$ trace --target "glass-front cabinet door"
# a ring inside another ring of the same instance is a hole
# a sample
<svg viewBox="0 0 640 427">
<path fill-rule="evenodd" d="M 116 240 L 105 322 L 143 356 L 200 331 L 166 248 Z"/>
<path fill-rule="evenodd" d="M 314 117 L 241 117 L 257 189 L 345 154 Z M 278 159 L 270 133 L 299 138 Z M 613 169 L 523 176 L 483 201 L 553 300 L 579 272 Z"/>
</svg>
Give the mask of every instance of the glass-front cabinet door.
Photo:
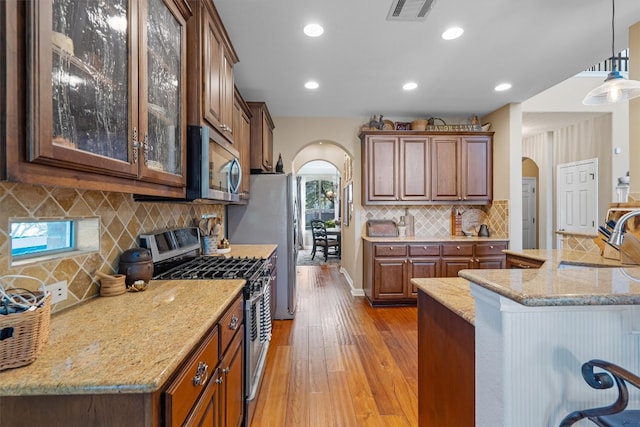
<svg viewBox="0 0 640 427">
<path fill-rule="evenodd" d="M 140 99 L 146 101 L 140 108 L 141 120 L 141 127 L 144 131 L 140 138 L 142 152 L 141 167 L 141 176 L 150 180 L 157 180 L 161 182 L 173 182 L 172 176 L 181 181 L 186 164 L 185 147 L 186 129 L 184 122 L 186 114 L 185 103 L 183 98 L 186 69 L 185 53 L 186 49 L 186 30 L 184 18 L 171 1 L 166 4 L 163 0 L 147 0 L 146 9 L 142 14 L 147 17 L 141 25 L 142 35 L 140 86 Z"/>
<path fill-rule="evenodd" d="M 33 79 L 29 99 L 29 161 L 52 164 L 68 168 L 180 186 L 184 185 L 184 116 L 183 85 L 185 49 L 184 36 L 185 19 L 172 0 L 167 4 L 162 0 L 62 0 L 34 1 L 30 5 L 30 21 L 33 40 L 30 51 L 29 71 Z M 158 56 L 146 52 L 147 48 L 156 50 Z"/>
</svg>

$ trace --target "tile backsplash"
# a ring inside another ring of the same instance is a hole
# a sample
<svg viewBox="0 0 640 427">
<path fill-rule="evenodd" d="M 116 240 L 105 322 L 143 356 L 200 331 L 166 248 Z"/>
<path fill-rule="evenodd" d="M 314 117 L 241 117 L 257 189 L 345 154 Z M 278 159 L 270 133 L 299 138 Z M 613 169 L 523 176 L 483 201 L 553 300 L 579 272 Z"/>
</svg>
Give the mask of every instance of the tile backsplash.
<svg viewBox="0 0 640 427">
<path fill-rule="evenodd" d="M 362 213 L 363 224 L 369 219 L 389 219 L 397 221 L 405 214 L 405 208 L 414 218 L 415 236 L 431 236 L 438 237 L 451 235 L 451 213 L 453 208 L 458 208 L 463 212 L 468 209 L 474 208 L 483 210 L 488 216 L 488 227 L 492 237 L 508 239 L 509 235 L 508 221 L 509 215 L 509 200 L 494 200 L 491 206 L 457 206 L 445 205 L 423 206 L 363 206 Z"/>
<path fill-rule="evenodd" d="M 120 253 L 137 245 L 137 235 L 163 229 L 194 225 L 194 220 L 204 214 L 216 213 L 220 219 L 224 216 L 224 205 L 153 202 L 135 202 L 130 194 L 30 185 L 7 182 L 0 182 L 0 275 L 19 274 L 35 277 L 49 284 L 63 280 L 68 282 L 68 300 L 53 305 L 53 310 L 58 311 L 99 295 L 98 281 L 94 277 L 94 272 L 98 270 L 107 273 L 117 273 Z M 11 267 L 9 225 L 9 219 L 60 219 L 99 218 L 99 251 L 15 267 Z"/>
</svg>

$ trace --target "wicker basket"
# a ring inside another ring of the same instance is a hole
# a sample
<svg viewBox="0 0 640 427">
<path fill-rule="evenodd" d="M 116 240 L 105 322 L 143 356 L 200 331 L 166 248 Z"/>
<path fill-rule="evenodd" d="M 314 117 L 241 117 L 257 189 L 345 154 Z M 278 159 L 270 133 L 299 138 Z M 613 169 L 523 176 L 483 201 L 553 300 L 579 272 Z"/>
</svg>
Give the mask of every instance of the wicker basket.
<svg viewBox="0 0 640 427">
<path fill-rule="evenodd" d="M 49 336 L 51 312 L 51 294 L 46 292 L 44 284 L 37 279 L 29 278 L 41 282 L 43 291 L 34 293 L 38 298 L 38 306 L 34 309 L 16 313 L 0 315 L 0 370 L 19 367 L 32 363 L 41 352 Z"/>
</svg>

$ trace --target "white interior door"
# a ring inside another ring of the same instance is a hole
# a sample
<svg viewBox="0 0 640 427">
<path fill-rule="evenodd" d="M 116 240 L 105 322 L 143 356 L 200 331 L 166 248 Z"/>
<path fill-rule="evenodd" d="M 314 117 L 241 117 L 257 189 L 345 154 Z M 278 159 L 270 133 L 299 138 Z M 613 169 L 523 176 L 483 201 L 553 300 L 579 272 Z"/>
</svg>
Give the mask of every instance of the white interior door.
<svg viewBox="0 0 640 427">
<path fill-rule="evenodd" d="M 572 232 L 597 234 L 598 200 L 598 158 L 589 160 L 557 165 L 557 218 L 558 230 Z"/>
<path fill-rule="evenodd" d="M 537 181 L 535 177 L 522 177 L 522 233 L 523 233 L 522 240 L 523 249 L 537 249 L 537 238 L 536 210 L 537 205 L 536 201 L 537 185 Z"/>
</svg>

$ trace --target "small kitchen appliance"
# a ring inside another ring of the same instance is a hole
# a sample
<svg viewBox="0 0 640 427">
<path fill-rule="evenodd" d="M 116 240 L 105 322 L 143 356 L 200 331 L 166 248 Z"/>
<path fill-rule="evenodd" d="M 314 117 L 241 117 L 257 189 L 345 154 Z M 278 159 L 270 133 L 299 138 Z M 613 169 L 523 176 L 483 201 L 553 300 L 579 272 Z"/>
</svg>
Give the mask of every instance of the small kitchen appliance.
<svg viewBox="0 0 640 427">
<path fill-rule="evenodd" d="M 273 267 L 269 259 L 214 256 L 202 256 L 198 228 L 193 227 L 165 231 L 139 236 L 141 247 L 149 248 L 153 260 L 154 272 L 153 279 L 168 280 L 245 279 L 246 283 L 243 290 L 245 323 L 244 334 L 245 349 L 244 356 L 245 400 L 246 414 L 250 414 L 249 407 L 254 405 L 264 372 L 272 325 L 271 310 L 271 284 Z"/>
</svg>

